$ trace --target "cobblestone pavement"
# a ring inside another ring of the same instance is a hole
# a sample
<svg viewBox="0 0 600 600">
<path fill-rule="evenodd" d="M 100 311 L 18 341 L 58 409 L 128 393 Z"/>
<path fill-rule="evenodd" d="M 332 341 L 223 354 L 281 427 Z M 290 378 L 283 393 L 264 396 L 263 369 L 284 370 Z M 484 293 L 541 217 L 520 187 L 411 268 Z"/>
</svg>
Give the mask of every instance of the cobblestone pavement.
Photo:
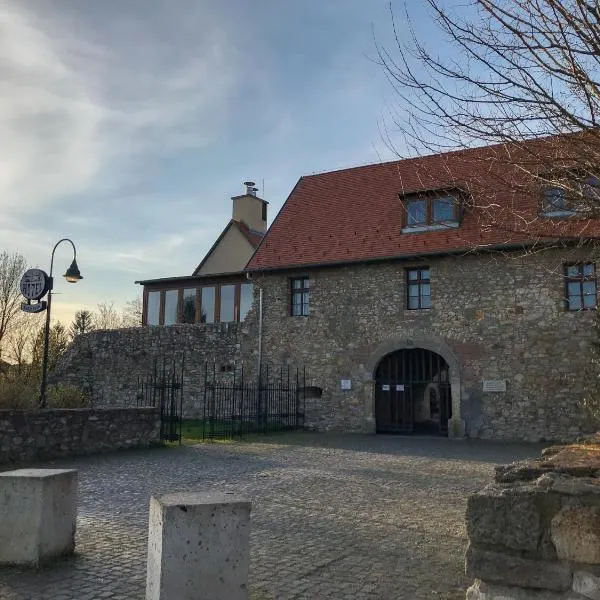
<svg viewBox="0 0 600 600">
<path fill-rule="evenodd" d="M 46 465 L 79 468 L 80 491 L 76 556 L 36 571 L 0 568 L 0 600 L 144 600 L 149 494 L 183 489 L 234 491 L 252 499 L 252 518 L 250 587 L 252 600 L 307 599 L 393 600 L 398 599 L 463 599 L 468 582 L 463 573 L 463 555 L 465 547 L 464 514 L 467 494 L 489 482 L 494 464 L 537 455 L 540 447 L 416 437 L 334 436 L 322 434 L 290 434 L 253 441 L 123 452 L 71 460 L 55 461 Z"/>
</svg>

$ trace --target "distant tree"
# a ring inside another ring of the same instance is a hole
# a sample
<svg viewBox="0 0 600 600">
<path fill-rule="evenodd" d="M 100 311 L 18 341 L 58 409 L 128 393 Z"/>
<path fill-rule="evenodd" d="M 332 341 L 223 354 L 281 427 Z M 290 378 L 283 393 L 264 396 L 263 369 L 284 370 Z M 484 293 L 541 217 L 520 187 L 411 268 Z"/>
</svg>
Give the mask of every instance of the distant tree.
<svg viewBox="0 0 600 600">
<path fill-rule="evenodd" d="M 97 311 L 94 315 L 94 320 L 96 328 L 102 330 L 123 328 L 123 317 L 115 307 L 114 302 L 109 303 L 99 303 L 97 306 Z"/>
<path fill-rule="evenodd" d="M 8 360 L 14 363 L 17 374 L 27 376 L 29 375 L 32 369 L 32 362 L 36 341 L 36 337 L 43 321 L 43 314 L 30 314 L 20 313 L 15 319 L 13 326 L 6 339 L 6 356 Z"/>
<path fill-rule="evenodd" d="M 73 322 L 70 326 L 69 331 L 72 339 L 74 339 L 79 335 L 92 331 L 95 328 L 94 315 L 88 310 L 83 309 L 76 312 Z"/>
<path fill-rule="evenodd" d="M 14 324 L 15 320 L 19 314 L 21 301 L 20 284 L 20 280 L 27 267 L 27 262 L 23 255 L 17 252 L 9 253 L 3 249 L 0 253 L 0 358 L 2 355 L 5 339 Z"/>
<path fill-rule="evenodd" d="M 70 343 L 70 336 L 66 327 L 59 321 L 50 328 L 48 352 L 48 370 L 53 371 L 62 355 L 68 347 Z M 36 335 L 32 357 L 32 365 L 36 367 L 42 365 L 44 342 L 44 327 L 41 327 Z"/>
<path fill-rule="evenodd" d="M 122 317 L 122 327 L 138 327 L 142 325 L 142 320 L 143 304 L 141 296 L 138 297 L 126 302 Z"/>
</svg>

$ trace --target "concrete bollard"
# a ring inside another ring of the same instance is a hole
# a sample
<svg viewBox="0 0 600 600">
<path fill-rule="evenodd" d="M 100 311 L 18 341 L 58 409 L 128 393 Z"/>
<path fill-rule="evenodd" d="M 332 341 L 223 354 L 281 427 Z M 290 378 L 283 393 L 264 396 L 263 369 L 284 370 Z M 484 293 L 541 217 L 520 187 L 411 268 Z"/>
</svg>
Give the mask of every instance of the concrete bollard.
<svg viewBox="0 0 600 600">
<path fill-rule="evenodd" d="M 146 600 L 248 600 L 248 585 L 250 516 L 251 502 L 228 494 L 192 492 L 183 492 L 152 497 L 150 503 Z"/>
<path fill-rule="evenodd" d="M 55 557 L 73 553 L 75 546 L 75 537 L 77 510 L 77 471 L 58 469 L 21 469 L 0 473 L 0 564 L 36 566 Z"/>
</svg>

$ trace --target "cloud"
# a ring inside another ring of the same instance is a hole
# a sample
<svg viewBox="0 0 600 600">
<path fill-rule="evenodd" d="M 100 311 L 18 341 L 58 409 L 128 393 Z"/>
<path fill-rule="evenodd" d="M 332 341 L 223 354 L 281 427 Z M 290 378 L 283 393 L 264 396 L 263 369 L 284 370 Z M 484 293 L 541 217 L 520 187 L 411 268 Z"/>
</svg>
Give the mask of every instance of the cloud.
<svg viewBox="0 0 600 600">
<path fill-rule="evenodd" d="M 98 133 L 103 117 L 103 111 L 88 94 L 82 81 L 59 55 L 50 36 L 43 31 L 36 19 L 17 4 L 3 2 L 0 6 L 0 206 L 3 210 L 26 211 L 64 195 L 84 190 L 100 166 Z"/>
</svg>

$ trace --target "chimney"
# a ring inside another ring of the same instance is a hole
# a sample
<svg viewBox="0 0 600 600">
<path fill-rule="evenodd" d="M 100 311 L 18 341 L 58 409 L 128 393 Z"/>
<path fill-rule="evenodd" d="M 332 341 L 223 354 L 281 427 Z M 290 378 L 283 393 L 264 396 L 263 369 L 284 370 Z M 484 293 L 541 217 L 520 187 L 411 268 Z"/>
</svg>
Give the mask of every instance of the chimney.
<svg viewBox="0 0 600 600">
<path fill-rule="evenodd" d="M 241 195 L 232 198 L 233 204 L 233 209 L 232 218 L 237 221 L 243 222 L 249 229 L 261 233 L 265 233 L 267 228 L 267 202 L 257 196 L 258 189 L 253 181 L 246 181 L 242 184 L 245 186 L 245 193 Z"/>
</svg>

